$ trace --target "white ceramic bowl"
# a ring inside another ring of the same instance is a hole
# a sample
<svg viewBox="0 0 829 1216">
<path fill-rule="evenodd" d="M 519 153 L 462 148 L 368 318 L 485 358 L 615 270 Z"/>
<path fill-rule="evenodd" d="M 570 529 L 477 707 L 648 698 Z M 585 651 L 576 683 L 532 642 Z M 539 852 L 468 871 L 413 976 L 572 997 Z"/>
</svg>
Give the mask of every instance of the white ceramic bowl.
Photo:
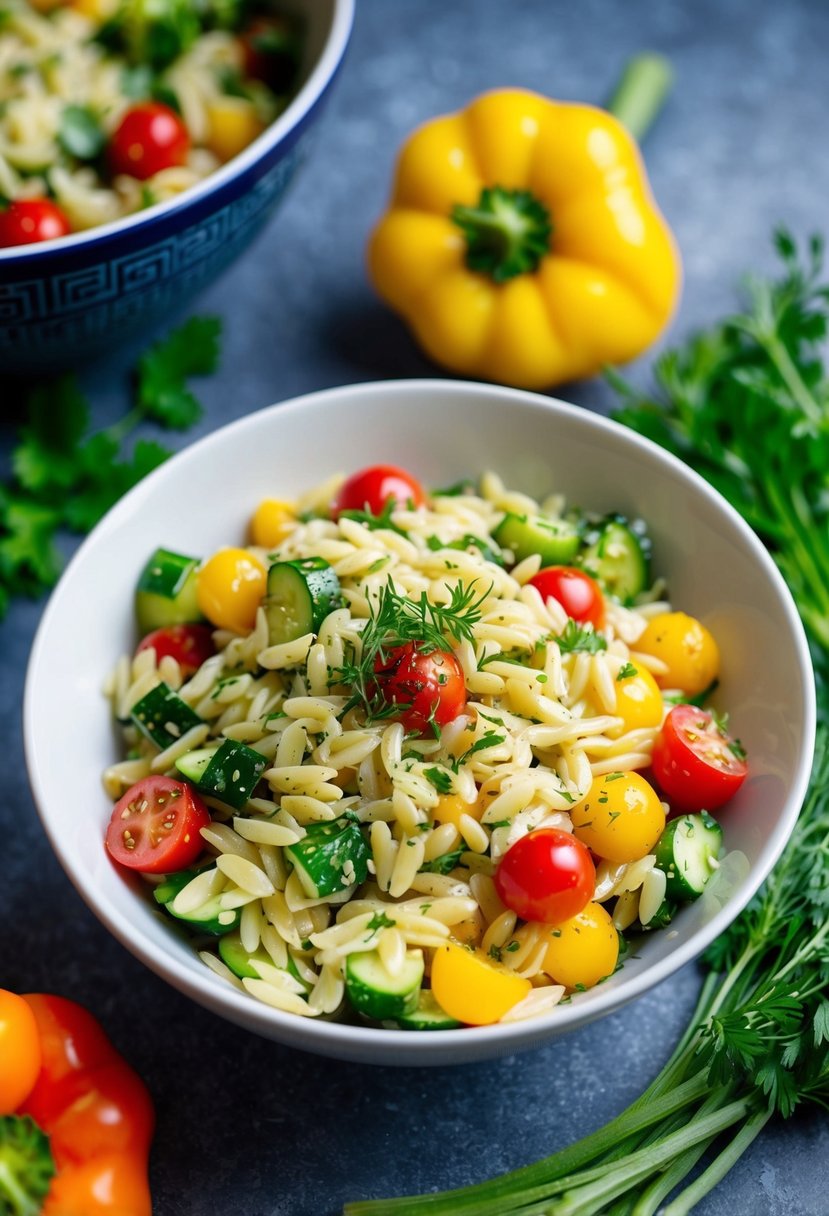
<svg viewBox="0 0 829 1216">
<path fill-rule="evenodd" d="M 703 480 L 649 442 L 591 413 L 544 397 L 480 384 L 421 380 L 358 385 L 314 394 L 255 413 L 210 435 L 161 466 L 115 507 L 76 553 L 46 609 L 32 652 L 25 695 L 25 744 L 32 785 L 45 829 L 65 870 L 93 911 L 123 944 L 174 987 L 230 1021 L 298 1048 L 359 1061 L 413 1065 L 467 1061 L 525 1049 L 618 1008 L 663 980 L 701 952 L 739 913 L 773 866 L 792 830 L 807 783 L 814 739 L 814 692 L 808 649 L 794 605 L 769 556 L 744 523 Z M 654 541 L 654 571 L 666 575 L 674 604 L 704 620 L 717 636 L 723 657 L 720 694 L 750 755 L 751 775 L 723 816 L 727 848 L 745 856 L 745 863 L 726 866 L 721 883 L 676 917 L 673 933 L 653 933 L 613 978 L 540 1019 L 504 1025 L 420 1034 L 305 1019 L 276 1011 L 235 990 L 209 971 L 139 892 L 139 884 L 110 864 L 102 842 L 112 806 L 102 791 L 100 773 L 117 756 L 117 743 L 101 687 L 115 659 L 135 644 L 131 597 L 139 571 L 156 545 L 204 555 L 226 544 L 242 543 L 253 506 L 264 496 L 290 497 L 330 475 L 382 462 L 403 464 L 427 485 L 442 485 L 492 467 L 511 485 L 537 495 L 560 490 L 572 504 L 601 511 L 618 510 L 648 520 Z"/>
</svg>

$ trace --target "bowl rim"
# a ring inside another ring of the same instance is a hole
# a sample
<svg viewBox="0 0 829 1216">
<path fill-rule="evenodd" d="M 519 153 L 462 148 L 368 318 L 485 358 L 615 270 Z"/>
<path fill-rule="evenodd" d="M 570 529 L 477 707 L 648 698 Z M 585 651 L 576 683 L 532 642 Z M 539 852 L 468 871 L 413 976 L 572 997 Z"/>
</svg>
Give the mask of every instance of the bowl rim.
<svg viewBox="0 0 829 1216">
<path fill-rule="evenodd" d="M 369 381 L 311 392 L 270 405 L 217 428 L 182 449 L 120 499 L 78 548 L 48 601 L 32 645 L 25 682 L 23 712 L 24 750 L 32 792 L 41 822 L 58 859 L 84 901 L 121 944 L 171 986 L 217 1014 L 282 1043 L 324 1055 L 382 1063 L 418 1063 L 442 1065 L 520 1051 L 614 1011 L 662 982 L 701 954 L 742 911 L 771 871 L 792 834 L 808 784 L 814 750 L 816 699 L 812 663 L 806 635 L 790 591 L 767 550 L 738 512 L 702 477 L 676 457 L 648 439 L 599 414 L 554 397 L 482 382 L 425 378 Z M 60 614 L 60 587 L 72 570 L 83 563 L 99 536 L 119 527 L 120 521 L 135 512 L 160 480 L 200 459 L 208 449 L 225 445 L 228 436 L 256 430 L 272 416 L 322 407 L 334 400 L 341 406 L 351 399 L 410 392 L 465 397 L 482 395 L 518 401 L 542 411 L 560 414 L 658 460 L 728 518 L 778 594 L 779 605 L 787 619 L 803 685 L 803 730 L 799 757 L 775 834 L 775 845 L 763 865 L 754 865 L 742 891 L 674 951 L 633 976 L 622 990 L 606 987 L 583 1008 L 577 1001 L 541 1016 L 508 1023 L 431 1032 L 425 1036 L 405 1031 L 300 1017 L 272 1008 L 222 982 L 207 969 L 184 973 L 172 955 L 159 955 L 134 930 L 127 916 L 84 884 L 82 875 L 62 853 L 58 836 L 51 823 L 37 765 L 39 744 L 35 713 L 40 671 L 52 620 Z M 406 1047 L 421 1042 L 421 1051 Z"/>
<path fill-rule="evenodd" d="M 218 191 L 251 168 L 302 122 L 318 101 L 335 75 L 345 54 L 353 25 L 356 0 L 332 0 L 332 16 L 330 29 L 321 53 L 304 84 L 285 109 L 263 132 L 235 157 L 180 194 L 140 211 L 89 229 L 45 242 L 0 249 L 0 264 L 26 264 L 56 254 L 94 247 L 98 243 L 147 227 L 177 211 L 183 211 L 213 192 Z"/>
</svg>

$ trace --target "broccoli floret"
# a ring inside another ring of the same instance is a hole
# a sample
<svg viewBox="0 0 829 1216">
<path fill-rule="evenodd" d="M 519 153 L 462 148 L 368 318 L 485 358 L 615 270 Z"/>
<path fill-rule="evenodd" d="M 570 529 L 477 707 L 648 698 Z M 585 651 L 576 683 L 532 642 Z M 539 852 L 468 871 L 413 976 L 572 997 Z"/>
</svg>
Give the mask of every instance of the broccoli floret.
<svg viewBox="0 0 829 1216">
<path fill-rule="evenodd" d="M 0 1216 L 38 1216 L 55 1172 L 55 1165 L 47 1136 L 29 1116 L 11 1116 L 0 1117 Z"/>
</svg>

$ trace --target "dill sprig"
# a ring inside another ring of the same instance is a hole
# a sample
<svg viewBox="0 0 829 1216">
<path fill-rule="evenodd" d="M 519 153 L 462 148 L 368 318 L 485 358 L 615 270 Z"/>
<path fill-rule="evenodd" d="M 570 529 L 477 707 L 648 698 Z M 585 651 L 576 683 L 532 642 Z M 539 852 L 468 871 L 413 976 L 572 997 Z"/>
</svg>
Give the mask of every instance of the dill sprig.
<svg viewBox="0 0 829 1216">
<path fill-rule="evenodd" d="M 352 688 L 352 694 L 342 712 L 361 705 L 371 720 L 397 715 L 401 706 L 386 702 L 375 681 L 375 665 L 384 663 L 393 651 L 412 642 L 420 653 L 427 654 L 450 647 L 452 642 L 472 641 L 474 626 L 481 618 L 481 609 L 492 587 L 479 594 L 475 582 L 467 586 L 459 582 L 453 586 L 446 585 L 450 598 L 446 604 L 431 601 L 424 590 L 417 599 L 410 599 L 396 589 L 390 576 L 381 588 L 375 604 L 370 604 L 369 615 L 361 632 L 358 646 L 353 646 L 345 662 L 332 672 L 331 683 Z"/>
</svg>

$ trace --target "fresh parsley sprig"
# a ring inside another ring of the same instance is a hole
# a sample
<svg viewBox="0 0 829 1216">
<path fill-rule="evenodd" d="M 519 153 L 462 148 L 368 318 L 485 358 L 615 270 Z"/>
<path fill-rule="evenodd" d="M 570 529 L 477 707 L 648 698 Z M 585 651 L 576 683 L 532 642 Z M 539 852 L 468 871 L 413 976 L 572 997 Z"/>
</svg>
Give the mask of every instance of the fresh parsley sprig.
<svg viewBox="0 0 829 1216">
<path fill-rule="evenodd" d="M 0 486 L 0 618 L 14 596 L 37 597 L 54 585 L 63 564 L 58 543 L 63 532 L 86 534 L 122 495 L 169 456 L 169 450 L 154 440 L 139 437 L 127 453 L 124 443 L 139 425 L 150 422 L 168 429 L 185 429 L 199 420 L 201 407 L 186 385 L 188 377 L 213 372 L 218 364 L 220 327 L 218 318 L 197 316 L 142 355 L 136 371 L 134 408 L 110 428 L 89 432 L 90 407 L 72 374 L 36 385 L 29 394 L 19 438 L 11 456 L 11 474 Z"/>
</svg>

